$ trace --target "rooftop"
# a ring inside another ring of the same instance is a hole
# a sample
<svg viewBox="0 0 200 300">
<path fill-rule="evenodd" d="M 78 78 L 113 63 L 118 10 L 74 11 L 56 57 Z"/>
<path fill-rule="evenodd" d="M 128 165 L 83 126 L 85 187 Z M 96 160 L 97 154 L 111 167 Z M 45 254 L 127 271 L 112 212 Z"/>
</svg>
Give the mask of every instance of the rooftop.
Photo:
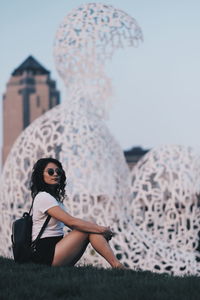
<svg viewBox="0 0 200 300">
<path fill-rule="evenodd" d="M 12 72 L 12 76 L 16 76 L 21 75 L 25 72 L 23 71 L 30 71 L 33 73 L 31 74 L 37 75 L 35 74 L 40 75 L 49 74 L 50 72 L 41 65 L 33 56 L 29 56 L 21 65 Z"/>
</svg>

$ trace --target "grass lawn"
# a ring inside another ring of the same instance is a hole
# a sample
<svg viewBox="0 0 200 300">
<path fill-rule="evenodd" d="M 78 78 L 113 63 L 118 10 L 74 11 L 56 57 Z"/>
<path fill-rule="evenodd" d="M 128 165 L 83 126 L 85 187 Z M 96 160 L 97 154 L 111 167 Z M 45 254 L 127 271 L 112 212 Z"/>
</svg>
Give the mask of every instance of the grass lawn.
<svg viewBox="0 0 200 300">
<path fill-rule="evenodd" d="M 200 278 L 192 276 L 183 278 L 166 275 L 161 275 L 149 272 L 138 272 L 131 270 L 98 269 L 90 266 L 84 267 L 58 267 L 54 268 L 45 266 L 30 264 L 19 265 L 14 263 L 13 260 L 2 258 L 0 256 L 0 300 L 48 299 L 59 299 L 76 300 L 80 299 L 87 300 L 133 300 L 174 300 L 178 299 L 185 300 L 200 300 Z"/>
</svg>

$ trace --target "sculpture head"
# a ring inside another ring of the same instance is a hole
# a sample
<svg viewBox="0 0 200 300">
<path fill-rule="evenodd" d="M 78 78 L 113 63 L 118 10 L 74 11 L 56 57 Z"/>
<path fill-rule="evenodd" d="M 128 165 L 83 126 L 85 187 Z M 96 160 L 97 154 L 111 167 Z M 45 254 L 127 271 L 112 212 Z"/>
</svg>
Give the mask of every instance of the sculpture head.
<svg viewBox="0 0 200 300">
<path fill-rule="evenodd" d="M 119 10 L 110 5 L 106 5 L 99 3 L 87 3 L 74 10 L 66 16 L 57 31 L 54 48 L 54 54 L 56 67 L 60 75 L 63 79 L 67 88 L 72 92 L 79 90 L 81 95 L 86 97 L 89 100 L 90 104 L 95 106 L 95 111 L 100 108 L 102 115 L 105 113 L 106 107 L 105 103 L 112 94 L 111 80 L 106 75 L 104 69 L 105 64 L 112 56 L 115 50 L 128 46 L 137 46 L 142 39 L 142 32 L 135 19 L 130 16 L 121 10 Z"/>
</svg>

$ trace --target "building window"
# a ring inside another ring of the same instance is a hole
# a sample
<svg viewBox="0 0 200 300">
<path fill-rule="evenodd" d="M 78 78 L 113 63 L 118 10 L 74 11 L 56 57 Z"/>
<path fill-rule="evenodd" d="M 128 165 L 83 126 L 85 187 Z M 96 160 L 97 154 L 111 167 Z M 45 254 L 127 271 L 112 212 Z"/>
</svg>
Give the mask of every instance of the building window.
<svg viewBox="0 0 200 300">
<path fill-rule="evenodd" d="M 40 96 L 37 95 L 36 99 L 36 103 L 37 107 L 40 107 Z"/>
</svg>

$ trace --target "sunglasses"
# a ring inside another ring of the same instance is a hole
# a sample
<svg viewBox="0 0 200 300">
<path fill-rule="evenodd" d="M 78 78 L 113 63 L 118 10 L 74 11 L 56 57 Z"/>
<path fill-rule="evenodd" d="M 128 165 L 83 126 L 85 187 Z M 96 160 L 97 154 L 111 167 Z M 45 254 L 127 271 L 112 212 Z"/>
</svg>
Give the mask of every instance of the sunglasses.
<svg viewBox="0 0 200 300">
<path fill-rule="evenodd" d="M 47 171 L 48 175 L 52 176 L 56 173 L 59 177 L 60 176 L 63 174 L 63 170 L 58 168 L 54 169 L 52 168 L 51 168 L 47 169 Z"/>
</svg>

